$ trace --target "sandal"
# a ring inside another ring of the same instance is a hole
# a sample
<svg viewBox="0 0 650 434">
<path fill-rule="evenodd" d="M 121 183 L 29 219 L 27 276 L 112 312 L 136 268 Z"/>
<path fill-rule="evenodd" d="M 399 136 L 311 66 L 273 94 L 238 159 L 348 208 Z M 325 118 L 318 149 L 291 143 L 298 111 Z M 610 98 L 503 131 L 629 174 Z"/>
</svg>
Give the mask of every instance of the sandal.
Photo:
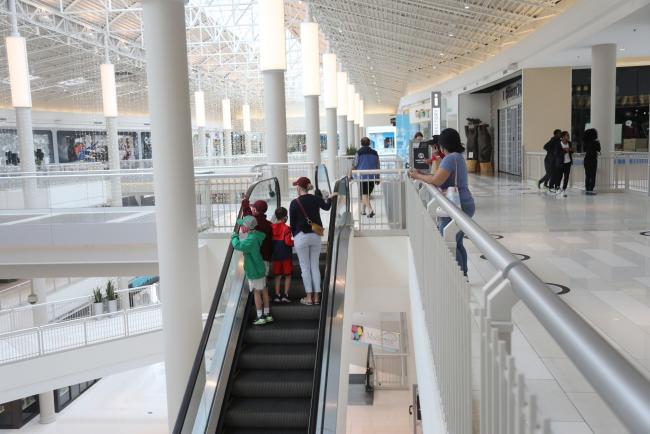
<svg viewBox="0 0 650 434">
<path fill-rule="evenodd" d="M 375 212 L 374 211 L 372 212 L 369 214 L 368 213 L 368 218 L 373 218 L 375 216 Z"/>
<path fill-rule="evenodd" d="M 312 301 L 307 299 L 308 298 L 304 298 L 300 299 L 300 301 L 301 304 L 310 306 L 314 304 L 313 303 Z"/>
</svg>

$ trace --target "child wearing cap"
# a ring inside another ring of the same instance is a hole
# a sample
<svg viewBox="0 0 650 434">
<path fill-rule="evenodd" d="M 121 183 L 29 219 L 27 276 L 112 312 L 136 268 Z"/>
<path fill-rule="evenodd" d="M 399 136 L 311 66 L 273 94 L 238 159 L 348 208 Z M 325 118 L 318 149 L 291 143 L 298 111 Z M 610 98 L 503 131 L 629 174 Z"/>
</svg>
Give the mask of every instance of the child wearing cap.
<svg viewBox="0 0 650 434">
<path fill-rule="evenodd" d="M 261 246 L 261 254 L 266 266 L 267 274 L 268 275 L 272 259 L 273 251 L 272 238 L 273 240 L 272 223 L 266 219 L 266 212 L 268 209 L 268 204 L 263 200 L 257 200 L 251 205 L 247 198 L 242 201 L 242 216 L 252 215 L 257 220 L 257 230 L 265 234 L 265 238 Z"/>
<path fill-rule="evenodd" d="M 270 302 L 269 295 L 266 289 L 266 280 L 267 270 L 260 251 L 262 243 L 266 237 L 263 232 L 256 230 L 257 224 L 257 220 L 252 216 L 246 216 L 236 222 L 240 225 L 240 233 L 246 236 L 241 238 L 237 232 L 233 233 L 231 237 L 231 243 L 234 249 L 242 252 L 244 256 L 244 270 L 249 283 L 249 290 L 253 292 L 257 315 L 254 325 L 262 325 L 274 322 L 274 318 L 270 314 Z"/>
<path fill-rule="evenodd" d="M 288 217 L 287 208 L 281 207 L 276 209 L 275 214 L 277 223 L 272 224 L 273 238 L 273 249 L 272 272 L 275 277 L 275 295 L 273 301 L 275 303 L 290 303 L 289 294 L 293 270 L 292 255 L 292 248 L 294 244 L 290 227 L 286 224 Z M 280 290 L 281 280 L 284 275 L 285 280 L 284 293 L 282 297 Z"/>
</svg>

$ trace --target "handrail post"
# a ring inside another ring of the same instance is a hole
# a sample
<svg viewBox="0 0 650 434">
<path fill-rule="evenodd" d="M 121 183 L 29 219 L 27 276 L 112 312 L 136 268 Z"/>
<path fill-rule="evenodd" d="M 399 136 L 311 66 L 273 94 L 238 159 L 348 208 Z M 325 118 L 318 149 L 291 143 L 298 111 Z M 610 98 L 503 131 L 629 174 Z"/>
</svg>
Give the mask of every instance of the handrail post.
<svg viewBox="0 0 650 434">
<path fill-rule="evenodd" d="M 511 355 L 511 335 L 514 328 L 512 322 L 512 308 L 519 300 L 513 291 L 509 280 L 504 278 L 501 272 L 498 272 L 482 289 L 486 311 L 486 315 L 490 322 L 491 326 L 498 330 L 498 338 L 506 343 L 506 351 Z"/>
</svg>

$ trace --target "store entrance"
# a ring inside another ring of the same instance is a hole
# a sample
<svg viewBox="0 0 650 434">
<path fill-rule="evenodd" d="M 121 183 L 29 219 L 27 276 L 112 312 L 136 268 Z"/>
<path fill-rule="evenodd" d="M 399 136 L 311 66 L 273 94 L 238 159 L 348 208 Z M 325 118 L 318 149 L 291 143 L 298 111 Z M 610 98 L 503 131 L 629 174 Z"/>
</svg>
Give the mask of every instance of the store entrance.
<svg viewBox="0 0 650 434">
<path fill-rule="evenodd" d="M 521 138 L 522 134 L 521 129 L 522 124 L 521 119 L 521 104 L 517 104 L 503 109 L 498 110 L 498 160 L 499 164 L 498 168 L 499 172 L 518 176 L 522 176 L 522 147 Z"/>
</svg>

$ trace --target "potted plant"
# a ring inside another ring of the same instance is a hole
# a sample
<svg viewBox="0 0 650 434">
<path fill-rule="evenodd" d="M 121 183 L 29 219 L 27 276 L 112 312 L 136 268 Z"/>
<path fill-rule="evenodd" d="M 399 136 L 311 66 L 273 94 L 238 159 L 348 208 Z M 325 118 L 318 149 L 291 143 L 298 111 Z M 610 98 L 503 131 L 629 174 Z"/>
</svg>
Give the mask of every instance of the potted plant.
<svg viewBox="0 0 650 434">
<path fill-rule="evenodd" d="M 357 152 L 357 148 L 353 146 L 348 146 L 346 150 L 346 156 L 354 156 L 356 153 Z"/>
<path fill-rule="evenodd" d="M 112 313 L 117 311 L 117 295 L 115 292 L 115 286 L 112 280 L 108 280 L 106 287 L 106 297 L 108 301 L 108 312 Z"/>
<path fill-rule="evenodd" d="M 101 292 L 101 288 L 96 286 L 93 290 L 93 311 L 95 316 L 101 315 L 104 313 L 103 304 L 103 296 Z"/>
</svg>

